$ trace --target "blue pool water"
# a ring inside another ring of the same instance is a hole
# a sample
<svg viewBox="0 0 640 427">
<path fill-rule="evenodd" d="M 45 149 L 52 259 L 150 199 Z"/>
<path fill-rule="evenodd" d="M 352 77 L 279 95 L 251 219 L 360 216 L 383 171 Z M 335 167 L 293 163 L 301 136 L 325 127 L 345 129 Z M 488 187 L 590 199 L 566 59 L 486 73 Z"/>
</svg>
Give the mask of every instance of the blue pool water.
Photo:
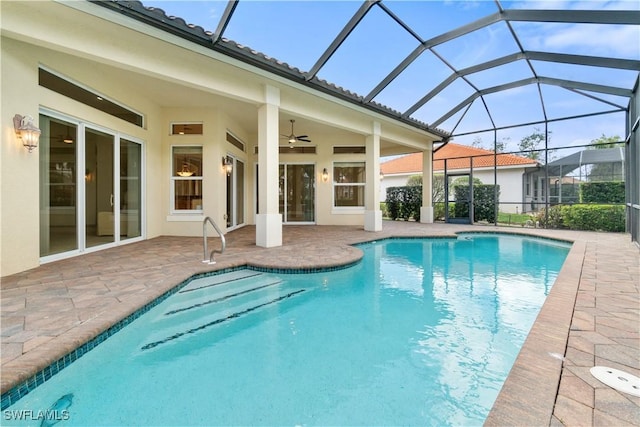
<svg viewBox="0 0 640 427">
<path fill-rule="evenodd" d="M 392 239 L 358 246 L 365 252 L 362 262 L 342 270 L 305 274 L 273 274 L 244 269 L 194 280 L 3 412 L 3 425 L 40 425 L 37 411 L 50 410 L 60 420 L 57 426 L 90 425 L 482 425 L 568 252 L 569 244 L 531 238 L 505 235 L 465 235 L 457 239 Z M 16 417 L 31 419 L 27 424 Z"/>
</svg>

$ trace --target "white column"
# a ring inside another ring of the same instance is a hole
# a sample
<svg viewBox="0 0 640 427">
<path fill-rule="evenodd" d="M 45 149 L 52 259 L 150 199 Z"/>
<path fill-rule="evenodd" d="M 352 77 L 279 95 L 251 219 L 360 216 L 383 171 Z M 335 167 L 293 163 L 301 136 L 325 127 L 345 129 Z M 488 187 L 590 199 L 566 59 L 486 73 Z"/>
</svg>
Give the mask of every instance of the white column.
<svg viewBox="0 0 640 427">
<path fill-rule="evenodd" d="M 256 217 L 256 246 L 267 247 L 282 246 L 282 217 L 279 211 L 278 175 L 279 163 L 279 127 L 278 123 L 280 99 L 279 89 L 271 86 L 265 86 L 265 103 L 258 109 L 258 166 L 259 198 L 258 213 Z"/>
<path fill-rule="evenodd" d="M 422 203 L 420 215 L 420 223 L 433 223 L 434 218 L 433 199 L 432 166 L 433 168 L 432 159 L 433 159 L 432 144 L 430 144 L 429 148 L 423 151 L 422 182 L 423 182 L 422 191 Z"/>
<path fill-rule="evenodd" d="M 382 213 L 380 209 L 380 135 L 380 123 L 373 121 L 372 128 L 372 133 L 366 137 L 366 173 L 365 208 L 364 229 L 367 231 L 382 231 Z"/>
</svg>

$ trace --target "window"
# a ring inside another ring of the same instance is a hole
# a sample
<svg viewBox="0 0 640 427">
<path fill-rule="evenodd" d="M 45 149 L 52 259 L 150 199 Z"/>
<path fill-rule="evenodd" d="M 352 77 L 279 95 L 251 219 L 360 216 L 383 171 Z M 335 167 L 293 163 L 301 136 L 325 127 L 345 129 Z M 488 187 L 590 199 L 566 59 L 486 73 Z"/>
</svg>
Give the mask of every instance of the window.
<svg viewBox="0 0 640 427">
<path fill-rule="evenodd" d="M 126 107 L 121 105 L 94 91 L 82 87 L 66 78 L 61 77 L 53 73 L 42 68 L 39 68 L 39 85 L 101 111 L 126 121 L 140 127 L 144 127 L 144 123 L 142 115 Z"/>
<path fill-rule="evenodd" d="M 365 154 L 366 152 L 366 147 L 364 146 L 337 146 L 333 147 L 333 153 L 336 154 Z"/>
<path fill-rule="evenodd" d="M 234 135 L 227 131 L 226 136 L 226 141 L 233 145 L 237 148 L 241 150 L 243 153 L 245 150 L 245 144 L 238 138 L 234 136 Z"/>
<path fill-rule="evenodd" d="M 200 122 L 191 122 L 187 123 L 171 123 L 171 135 L 203 135 L 203 124 Z"/>
<path fill-rule="evenodd" d="M 316 154 L 316 146 L 292 146 L 286 145 L 288 146 L 279 146 L 279 154 Z M 254 153 L 258 155 L 258 148 L 257 145 L 254 149 Z"/>
<path fill-rule="evenodd" d="M 334 163 L 333 172 L 334 198 L 334 207 L 364 207 L 365 203 L 364 199 L 365 191 L 366 171 L 365 162 L 339 162 Z"/>
<path fill-rule="evenodd" d="M 173 146 L 172 151 L 172 187 L 173 211 L 189 211 L 202 212 L 202 147 L 186 146 Z"/>
</svg>

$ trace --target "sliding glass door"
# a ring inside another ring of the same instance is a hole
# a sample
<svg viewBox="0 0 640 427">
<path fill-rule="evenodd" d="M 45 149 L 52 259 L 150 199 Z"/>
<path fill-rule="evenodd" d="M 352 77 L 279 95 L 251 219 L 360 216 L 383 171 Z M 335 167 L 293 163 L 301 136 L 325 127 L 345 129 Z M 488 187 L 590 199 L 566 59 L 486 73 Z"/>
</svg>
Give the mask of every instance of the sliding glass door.
<svg viewBox="0 0 640 427">
<path fill-rule="evenodd" d="M 125 240 L 141 237 L 142 163 L 142 147 L 140 143 L 121 137 L 117 132 L 91 127 L 81 122 L 73 122 L 41 114 L 40 122 L 43 133 L 40 146 L 40 255 L 46 260 L 50 257 L 55 258 L 101 246 L 111 246 Z"/>
</svg>

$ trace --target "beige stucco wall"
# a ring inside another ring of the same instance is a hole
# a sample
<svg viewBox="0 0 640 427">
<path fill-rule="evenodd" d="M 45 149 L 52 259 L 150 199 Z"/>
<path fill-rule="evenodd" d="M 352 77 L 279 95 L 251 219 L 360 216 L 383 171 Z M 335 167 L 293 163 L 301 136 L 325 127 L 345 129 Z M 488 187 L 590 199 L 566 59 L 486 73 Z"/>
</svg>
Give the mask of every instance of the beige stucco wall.
<svg viewBox="0 0 640 427">
<path fill-rule="evenodd" d="M 39 204 L 38 179 L 38 153 L 35 149 L 31 154 L 22 146 L 22 142 L 15 135 L 12 120 L 14 114 L 31 115 L 37 121 L 38 113 L 37 60 L 14 44 L 2 39 L 1 44 L 2 59 L 1 64 L 2 79 L 0 88 L 2 103 L 2 140 L 0 144 L 0 188 L 1 196 L 0 219 L 2 226 L 0 237 L 0 276 L 29 268 L 38 264 L 39 236 L 38 232 L 39 216 L 38 210 L 33 208 Z"/>
</svg>

